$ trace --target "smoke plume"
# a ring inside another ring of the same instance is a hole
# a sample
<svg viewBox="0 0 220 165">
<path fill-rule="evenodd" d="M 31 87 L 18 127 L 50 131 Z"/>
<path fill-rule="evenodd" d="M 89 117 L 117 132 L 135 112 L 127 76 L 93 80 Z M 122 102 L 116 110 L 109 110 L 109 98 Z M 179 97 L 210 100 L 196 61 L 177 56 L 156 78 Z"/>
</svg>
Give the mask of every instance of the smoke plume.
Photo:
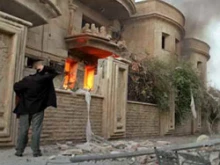
<svg viewBox="0 0 220 165">
<path fill-rule="evenodd" d="M 208 79 L 209 85 L 213 86 L 219 89 L 220 89 L 220 71 L 218 68 L 220 64 L 220 55 L 219 57 L 220 51 L 220 9 L 219 11 L 220 5 L 220 0 L 164 0 L 167 2 L 175 6 L 181 10 L 185 16 L 186 18 L 186 27 L 185 25 L 186 33 L 186 37 L 192 37 L 197 38 L 206 42 L 211 46 L 211 50 L 210 52 L 211 58 L 208 64 Z"/>
</svg>

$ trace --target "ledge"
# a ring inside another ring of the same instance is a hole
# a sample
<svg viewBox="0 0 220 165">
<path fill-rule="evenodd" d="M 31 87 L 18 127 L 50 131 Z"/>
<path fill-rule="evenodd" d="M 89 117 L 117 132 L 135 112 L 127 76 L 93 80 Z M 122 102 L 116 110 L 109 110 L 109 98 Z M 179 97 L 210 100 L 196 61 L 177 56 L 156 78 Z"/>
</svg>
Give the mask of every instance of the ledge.
<svg viewBox="0 0 220 165">
<path fill-rule="evenodd" d="M 162 15 L 159 13 L 151 13 L 147 14 L 143 14 L 135 15 L 130 18 L 126 20 L 123 21 L 132 20 L 140 20 L 144 19 L 157 18 L 167 22 L 174 25 L 175 26 L 181 31 L 182 35 L 185 35 L 185 31 L 184 26 L 183 26 L 178 22 L 166 16 Z"/>
<path fill-rule="evenodd" d="M 137 7 L 139 5 L 145 6 L 144 5 L 144 4 L 151 3 L 151 2 L 155 2 L 157 4 L 160 4 L 164 6 L 165 7 L 167 8 L 165 9 L 170 9 L 176 12 L 176 14 L 180 16 L 181 17 L 182 17 L 183 24 L 185 24 L 185 17 L 183 13 L 178 9 L 172 5 L 164 1 L 158 0 L 146 0 L 148 1 L 144 1 L 136 2 Z M 156 10 L 159 11 L 160 11 L 158 8 L 158 7 L 156 4 Z"/>
<path fill-rule="evenodd" d="M 128 99 L 127 103 L 137 104 L 142 105 L 152 106 L 157 107 L 157 105 L 155 104 L 147 103 L 134 101 L 129 101 Z"/>
<path fill-rule="evenodd" d="M 76 96 L 86 96 L 83 94 L 77 94 L 76 92 L 72 92 L 67 90 L 61 89 L 55 89 L 56 92 L 59 93 L 72 95 L 73 97 Z M 100 95 L 92 94 L 91 95 L 92 97 L 104 99 L 104 97 Z"/>
<path fill-rule="evenodd" d="M 199 54 L 204 55 L 209 61 L 210 57 L 209 50 L 210 52 L 210 46 L 206 43 L 205 42 L 195 38 L 186 38 L 185 40 L 184 38 L 183 45 L 184 45 L 183 48 L 184 48 L 183 51 L 190 51 L 195 52 Z"/>
<path fill-rule="evenodd" d="M 136 13 L 136 8 L 134 0 L 88 0 L 78 0 L 80 1 L 85 5 L 100 13 L 109 19 L 122 19 L 127 18 Z"/>
<path fill-rule="evenodd" d="M 37 26 L 48 23 L 48 20 L 57 17 L 61 15 L 61 11 L 59 9 L 53 1 L 54 0 L 2 0 L 1 3 L 0 9 L 1 11 L 9 14 L 10 15 L 17 17 L 21 19 L 32 23 L 34 25 L 32 26 Z"/>
<path fill-rule="evenodd" d="M 136 3 L 138 12 L 140 14 L 148 14 L 153 12 L 154 13 L 160 13 L 160 14 L 170 18 L 177 22 L 182 26 L 186 25 L 185 24 L 185 17 L 182 12 L 173 6 L 168 3 L 161 0 L 146 0 L 148 1 L 143 1 Z"/>
<path fill-rule="evenodd" d="M 32 26 L 32 23 L 29 22 L 16 17 L 10 15 L 6 13 L 0 11 L 0 17 L 6 19 L 10 21 L 17 22 L 15 23 L 21 24 L 25 26 L 30 27 Z"/>
<path fill-rule="evenodd" d="M 181 30 L 184 35 L 185 33 L 184 27 L 185 23 L 185 18 L 181 11 L 178 10 L 178 9 L 171 5 L 161 0 L 146 0 L 148 1 L 144 1 L 138 2 L 136 3 L 137 11 L 137 13 L 130 18 L 123 20 L 126 21 L 140 19 L 147 19 L 154 18 L 158 18 L 172 24 L 180 29 L 180 32 Z"/>
</svg>

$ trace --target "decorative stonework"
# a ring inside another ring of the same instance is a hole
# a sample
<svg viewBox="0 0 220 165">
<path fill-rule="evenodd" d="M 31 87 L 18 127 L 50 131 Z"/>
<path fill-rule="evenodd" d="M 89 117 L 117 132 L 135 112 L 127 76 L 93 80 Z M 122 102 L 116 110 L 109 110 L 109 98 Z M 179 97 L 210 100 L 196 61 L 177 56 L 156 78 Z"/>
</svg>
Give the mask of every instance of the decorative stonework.
<svg viewBox="0 0 220 165">
<path fill-rule="evenodd" d="M 31 23 L 26 22 L 4 13 L 0 12 L 0 92 L 0 146 L 7 146 L 14 145 L 15 140 L 16 136 L 16 124 L 15 115 L 11 112 L 14 108 L 15 104 L 15 99 L 13 89 L 13 85 L 15 81 L 18 81 L 22 77 L 23 69 L 24 53 L 26 42 L 27 27 L 19 23 L 23 22 L 29 24 Z"/>
<path fill-rule="evenodd" d="M 69 21 L 68 34 L 69 36 L 74 35 L 74 21 L 73 23 L 75 13 L 78 7 L 79 6 L 77 6 L 74 4 L 73 4 L 72 0 L 69 0 Z"/>
<path fill-rule="evenodd" d="M 2 95 L 7 93 L 7 89 L 5 87 L 8 82 L 7 75 L 9 75 L 9 65 L 5 65 L 10 63 L 10 56 L 9 51 L 11 43 L 10 42 L 10 36 L 1 32 L 0 33 L 0 58 L 1 56 L 0 65 L 0 89 L 1 93 L 0 98 L 0 113 L 1 111 L 0 120 L 0 130 L 1 132 L 5 132 L 6 126 L 6 122 L 4 116 L 5 111 L 7 111 L 7 106 L 8 102 L 7 97 L 8 96 Z"/>
<path fill-rule="evenodd" d="M 105 26 L 103 26 L 99 27 L 101 28 L 97 27 L 96 26 L 93 22 L 91 25 L 88 23 L 87 22 L 83 28 L 82 28 L 81 32 L 83 33 L 90 34 L 101 37 L 102 38 L 104 38 L 110 40 L 112 38 L 110 30 L 108 34 L 107 31 L 107 30 Z"/>
<path fill-rule="evenodd" d="M 5 73 L 7 74 L 8 68 L 7 70 L 8 66 L 3 64 L 6 64 L 8 61 L 9 57 L 8 55 L 10 54 L 8 54 L 10 42 L 10 40 L 9 36 L 2 33 L 0 33 L 0 53 L 1 57 L 0 66 L 0 83 L 3 78 Z M 1 82 L 0 84 L 1 86 Z"/>
<path fill-rule="evenodd" d="M 82 27 L 81 33 L 84 34 L 88 34 L 100 37 L 101 38 L 106 39 L 110 42 L 116 44 L 117 44 L 118 47 L 123 50 L 123 49 L 127 49 L 126 41 L 121 39 L 122 40 L 114 41 L 116 40 L 112 40 L 112 34 L 111 30 L 108 29 L 104 26 L 99 27 L 101 28 L 97 27 L 93 22 L 91 25 L 88 23 L 87 22 L 83 28 Z"/>
</svg>

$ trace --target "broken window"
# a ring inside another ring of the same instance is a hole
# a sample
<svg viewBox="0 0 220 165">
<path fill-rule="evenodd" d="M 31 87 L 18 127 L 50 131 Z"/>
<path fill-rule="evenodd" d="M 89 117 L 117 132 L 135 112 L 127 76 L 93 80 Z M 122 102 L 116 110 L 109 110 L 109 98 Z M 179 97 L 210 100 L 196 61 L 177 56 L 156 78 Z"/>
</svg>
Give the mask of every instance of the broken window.
<svg viewBox="0 0 220 165">
<path fill-rule="evenodd" d="M 64 68 L 65 74 L 63 86 L 64 89 L 73 89 L 75 85 L 76 82 L 77 72 L 78 65 L 76 61 L 70 58 L 67 58 L 65 64 L 65 70 Z"/>
<path fill-rule="evenodd" d="M 161 45 L 162 49 L 165 49 L 163 50 L 167 49 L 167 40 L 169 36 L 168 34 L 164 33 L 162 33 L 162 39 L 161 43 L 162 41 Z"/>
<path fill-rule="evenodd" d="M 88 65 L 86 66 L 85 67 L 84 82 L 84 87 L 85 89 L 89 89 L 89 90 L 93 89 L 94 85 L 94 78 L 96 70 L 96 68 L 97 67 Z"/>
</svg>

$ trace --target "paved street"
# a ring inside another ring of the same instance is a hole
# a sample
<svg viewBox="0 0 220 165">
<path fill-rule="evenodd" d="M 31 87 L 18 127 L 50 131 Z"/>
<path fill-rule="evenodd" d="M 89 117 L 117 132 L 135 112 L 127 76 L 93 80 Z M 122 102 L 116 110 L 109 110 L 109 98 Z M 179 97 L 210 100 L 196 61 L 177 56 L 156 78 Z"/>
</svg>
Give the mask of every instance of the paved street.
<svg viewBox="0 0 220 165">
<path fill-rule="evenodd" d="M 33 158 L 32 156 L 31 149 L 28 147 L 23 157 L 20 158 L 13 155 L 14 154 L 14 150 L 13 149 L 9 149 L 1 150 L 0 153 L 0 165 L 52 165 L 57 164 L 62 165 L 60 164 L 73 165 L 114 165 L 127 165 L 131 164 L 135 165 L 138 163 L 132 163 L 132 161 L 130 160 L 126 160 L 114 161 L 110 160 L 95 162 L 74 163 L 70 163 L 69 161 L 69 157 L 59 157 L 55 159 L 57 160 L 52 160 L 48 161 L 48 159 L 51 155 L 51 153 L 44 153 L 44 156 L 37 158 Z"/>
</svg>

